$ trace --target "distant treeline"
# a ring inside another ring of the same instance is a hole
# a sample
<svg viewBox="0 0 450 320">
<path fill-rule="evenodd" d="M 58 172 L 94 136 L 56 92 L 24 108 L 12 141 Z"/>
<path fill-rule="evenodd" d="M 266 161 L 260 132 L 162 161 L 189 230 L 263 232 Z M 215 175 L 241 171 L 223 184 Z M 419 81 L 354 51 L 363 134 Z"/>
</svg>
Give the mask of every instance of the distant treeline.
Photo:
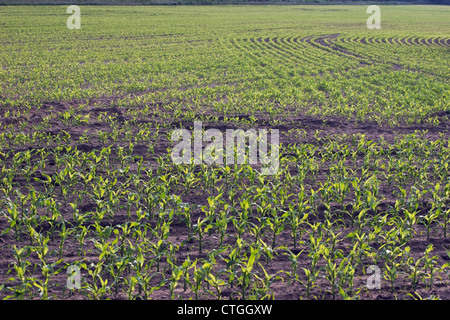
<svg viewBox="0 0 450 320">
<path fill-rule="evenodd" d="M 390 4 L 394 5 L 399 4 L 425 4 L 450 5 L 450 0 L 366 0 L 285 0 L 0 0 L 0 5 L 209 5 L 232 4 L 250 5 L 279 4 L 293 5 L 298 4 L 381 4 Z"/>
</svg>

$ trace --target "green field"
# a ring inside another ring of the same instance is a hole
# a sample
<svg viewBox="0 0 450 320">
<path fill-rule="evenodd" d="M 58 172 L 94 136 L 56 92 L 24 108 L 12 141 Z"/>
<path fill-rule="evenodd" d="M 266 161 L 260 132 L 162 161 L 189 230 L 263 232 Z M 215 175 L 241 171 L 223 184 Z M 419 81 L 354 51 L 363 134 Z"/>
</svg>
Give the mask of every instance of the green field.
<svg viewBox="0 0 450 320">
<path fill-rule="evenodd" d="M 449 75 L 447 46 L 423 45 L 421 41 L 448 39 L 450 24 L 448 18 L 449 6 L 382 6 L 382 30 L 368 30 L 365 25 L 368 17 L 365 6 L 331 6 L 243 7 L 235 6 L 211 7 L 87 7 L 82 10 L 82 30 L 67 30 L 65 8 L 58 7 L 11 7 L 1 8 L 4 19 L 2 31 L 3 48 L 2 61 L 2 104 L 9 106 L 39 105 L 47 101 L 76 101 L 104 97 L 120 104 L 133 105 L 170 102 L 175 108 L 180 105 L 196 112 L 199 108 L 220 113 L 241 112 L 263 112 L 273 106 L 274 113 L 301 112 L 322 116 L 337 115 L 358 119 L 366 119 L 395 124 L 399 121 L 430 121 L 429 114 L 446 108 Z M 319 42 L 321 35 L 336 35 Z M 224 93 L 227 97 L 226 101 L 217 97 Z M 311 36 L 312 45 L 304 39 Z"/>
<path fill-rule="evenodd" d="M 449 299 L 450 191 L 449 167 L 450 147 L 450 6 L 381 6 L 381 29 L 368 30 L 366 6 L 81 6 L 81 29 L 67 29 L 67 6 L 0 6 L 0 244 L 0 297 L 8 299 L 404 299 Z M 176 129 L 193 130 L 194 121 L 201 121 L 205 129 L 277 129 L 280 133 L 279 169 L 275 175 L 261 175 L 258 165 L 177 165 L 171 159 L 171 133 Z M 81 267 L 81 288 L 66 287 L 68 266 Z M 379 266 L 381 287 L 375 290 L 369 287 L 371 265 Z"/>
</svg>

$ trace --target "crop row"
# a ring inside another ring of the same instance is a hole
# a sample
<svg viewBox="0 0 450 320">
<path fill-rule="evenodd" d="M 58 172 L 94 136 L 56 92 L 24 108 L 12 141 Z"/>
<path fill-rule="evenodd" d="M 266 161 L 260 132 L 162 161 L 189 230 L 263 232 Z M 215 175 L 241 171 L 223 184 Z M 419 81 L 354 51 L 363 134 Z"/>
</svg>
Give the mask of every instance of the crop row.
<svg viewBox="0 0 450 320">
<path fill-rule="evenodd" d="M 4 292 L 18 298 L 33 295 L 32 283 L 45 299 L 55 282 L 49 281 L 71 264 L 67 254 L 71 252 L 80 267 L 85 268 L 85 294 L 92 298 L 118 295 L 121 288 L 129 297 L 148 296 L 152 290 L 169 290 L 172 297 L 177 283 L 181 280 L 187 292 L 220 297 L 221 289 L 237 290 L 242 299 L 250 293 L 258 298 L 270 297 L 270 284 L 281 279 L 305 285 L 306 296 L 325 294 L 344 297 L 357 297 L 361 289 L 351 286 L 356 271 L 363 277 L 362 270 L 368 265 L 382 265 L 387 272 L 385 276 L 394 290 L 395 280 L 399 277 L 410 278 L 415 289 L 420 283 L 431 289 L 435 280 L 446 270 L 445 265 L 437 265 L 437 256 L 430 256 L 432 246 L 428 247 L 424 258 L 412 262 L 407 255 L 409 242 L 422 234 L 428 239 L 438 236 L 447 237 L 449 217 L 450 185 L 446 180 L 448 173 L 448 140 L 429 141 L 420 133 L 399 137 L 392 143 L 367 140 L 363 134 L 344 138 L 334 136 L 320 137 L 316 132 L 315 143 L 282 146 L 279 173 L 272 177 L 260 176 L 257 170 L 248 165 L 232 167 L 187 165 L 174 167 L 169 157 L 158 157 L 156 166 L 133 154 L 134 144 L 84 152 L 68 147 L 2 153 L 1 188 L 3 195 L 1 206 L 4 234 L 16 238 L 15 256 L 18 260 L 11 265 L 10 272 L 16 275 L 4 285 Z M 291 259 L 293 269 L 272 275 L 265 270 L 276 257 L 285 255 Z M 33 278 L 26 259 L 30 255 L 37 255 L 43 278 Z M 193 203 L 182 200 L 207 193 L 206 203 Z M 318 287 L 317 281 L 324 276 L 330 284 Z M 417 273 L 410 274 L 409 267 L 417 266 Z M 303 136 L 301 131 L 291 131 L 291 135 Z M 307 265 L 300 264 L 300 256 L 306 259 Z M 396 202 L 383 201 L 393 195 Z M 66 246 L 76 242 L 76 248 Z M 158 278 L 158 282 L 151 282 L 152 277 Z"/>
</svg>

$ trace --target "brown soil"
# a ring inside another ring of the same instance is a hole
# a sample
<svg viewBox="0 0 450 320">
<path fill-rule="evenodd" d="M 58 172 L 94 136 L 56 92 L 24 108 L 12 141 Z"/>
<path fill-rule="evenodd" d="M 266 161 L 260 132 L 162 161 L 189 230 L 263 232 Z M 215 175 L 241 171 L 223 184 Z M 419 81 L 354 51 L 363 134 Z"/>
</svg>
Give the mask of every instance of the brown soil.
<svg viewBox="0 0 450 320">
<path fill-rule="evenodd" d="M 321 131 L 320 136 L 324 137 L 330 134 L 353 134 L 364 133 L 368 140 L 377 140 L 382 136 L 388 142 L 393 142 L 398 134 L 413 133 L 417 130 L 428 130 L 426 137 L 432 140 L 440 139 L 440 133 L 444 132 L 447 139 L 449 136 L 450 121 L 444 121 L 437 127 L 418 125 L 396 128 L 382 127 L 374 123 L 368 122 L 355 124 L 338 117 L 332 117 L 325 120 L 307 116 L 299 116 L 275 126 L 271 125 L 268 118 L 259 116 L 255 128 L 275 128 L 286 134 L 292 129 L 302 128 L 308 133 L 305 139 L 294 138 L 281 134 L 282 143 L 315 143 L 313 136 L 317 129 Z M 88 145 L 78 142 L 84 131 L 95 132 L 100 130 L 111 133 L 110 125 L 95 121 L 88 125 L 66 126 L 57 121 L 51 122 L 51 129 L 48 133 L 55 135 L 63 130 L 71 135 L 70 145 L 83 152 L 89 152 L 104 146 L 94 139 Z M 435 248 L 433 254 L 439 257 L 438 266 L 449 261 L 445 250 L 449 247 L 450 239 L 445 239 L 439 234 L 433 236 L 428 240 L 421 234 L 425 230 L 423 226 L 417 226 L 417 236 L 409 243 L 413 258 L 419 257 L 430 242 Z M 14 259 L 11 249 L 13 245 L 25 245 L 29 242 L 25 239 L 18 243 L 11 234 L 0 235 L 0 285 L 13 275 L 7 273 Z M 409 298 L 406 294 L 411 292 L 410 281 L 401 277 L 396 283 L 395 292 L 391 292 L 387 284 L 383 283 L 381 290 L 372 290 L 362 291 L 360 295 L 361 299 L 382 299 Z M 82 110 L 83 114 L 91 114 L 91 119 L 95 119 L 104 112 L 116 118 L 121 125 L 132 118 L 123 109 L 116 107 L 108 107 L 111 98 L 92 101 Z M 206 253 L 218 247 L 218 236 L 212 235 L 206 237 L 202 253 L 199 253 L 196 241 L 188 242 L 181 247 L 177 255 L 178 261 L 182 261 L 189 255 L 191 260 L 207 257 Z M 276 281 L 272 286 L 276 299 L 295 300 L 304 294 L 304 287 L 298 282 L 287 284 L 287 275 L 281 275 L 286 281 Z M 69 109 L 69 104 L 52 102 L 44 105 L 40 110 L 32 109 L 27 120 L 29 124 L 25 132 L 42 121 L 43 118 L 55 112 L 61 113 Z M 450 292 L 447 278 L 437 279 L 431 290 L 420 283 L 417 292 L 423 296 L 437 295 L 442 299 L 450 299 Z M 62 295 L 67 276 L 64 271 L 52 278 L 53 285 L 49 292 L 60 299 L 86 299 L 86 296 L 79 293 Z M 136 144 L 132 156 L 141 156 L 155 165 L 157 156 L 164 156 L 169 143 L 159 140 L 153 157 L 147 153 L 148 146 L 144 144 Z M 283 270 L 291 270 L 291 263 L 286 255 L 277 255 L 271 262 L 262 264 L 268 273 L 274 273 Z M 179 222 L 171 225 L 169 241 L 174 244 L 180 244 L 188 239 L 187 229 L 183 223 Z M 68 264 L 79 259 L 77 241 L 68 239 L 64 252 L 64 263 Z M 200 205 L 207 205 L 207 195 L 192 192 L 182 196 L 183 201 Z M 128 221 L 127 213 L 123 210 L 115 213 L 113 219 L 105 219 L 102 224 L 109 224 L 113 227 Z M 328 287 L 324 278 L 313 291 L 313 296 L 319 299 L 331 299 L 331 294 L 324 289 Z M 300 251 L 292 246 L 289 231 L 285 230 L 278 238 L 277 242 L 285 245 L 295 253 Z M 94 263 L 99 256 L 92 252 L 95 248 L 93 242 L 87 242 L 84 248 L 86 252 L 84 259 Z M 354 287 L 364 287 L 368 277 L 362 268 L 358 268 Z M 386 208 L 394 203 L 396 199 L 391 194 L 392 189 L 386 188 L 381 191 L 387 197 L 380 206 Z M 218 123 L 208 123 L 204 121 L 205 128 L 212 127 L 223 130 L 234 126 L 223 122 L 223 117 L 219 117 Z M 170 299 L 167 285 L 153 293 L 151 299 Z M 239 288 L 227 288 L 222 293 L 222 298 L 228 299 L 239 298 Z M 175 291 L 176 295 L 184 299 L 191 298 L 195 295 L 188 290 L 184 292 L 181 283 Z M 307 252 L 303 252 L 300 259 L 299 270 L 303 267 L 307 267 Z M 35 149 L 36 145 L 24 145 L 19 148 L 4 151 L 22 151 Z M 348 239 L 339 243 L 338 249 L 347 250 L 352 242 Z M 81 214 L 95 209 L 92 203 L 86 203 L 81 209 Z M 230 235 L 225 238 L 226 245 L 235 246 L 235 235 Z M 73 221 L 69 208 L 63 208 L 63 214 L 68 221 Z M 158 123 L 159 119 L 154 116 L 140 119 L 140 121 Z M 120 290 L 119 294 L 109 297 L 115 299 L 126 299 L 126 293 Z M 36 181 L 30 183 L 37 191 L 42 191 L 42 184 Z M 0 230 L 7 229 L 7 220 L 0 218 Z M 32 254 L 28 260 L 33 264 L 39 265 L 39 259 Z M 198 210 L 193 214 L 192 222 L 205 214 Z M 50 244 L 50 251 L 58 250 L 57 241 Z M 319 213 L 316 219 L 320 221 L 324 208 L 319 208 Z M 2 125 L 14 122 L 8 119 L 1 119 Z M 182 123 L 182 127 L 190 129 L 192 123 Z M 180 127 L 178 121 L 173 121 L 171 128 Z M 158 277 L 152 280 L 153 285 L 162 280 Z M 136 173 L 135 165 L 129 173 Z M 339 230 L 345 234 L 353 230 Z M 42 225 L 42 230 L 48 229 L 49 226 Z M 242 115 L 240 119 L 245 119 L 248 115 Z M 251 243 L 252 238 L 246 235 Z M 218 267 L 225 266 L 222 262 Z M 34 274 L 40 274 L 37 269 Z M 301 275 L 300 280 L 306 280 Z M 50 261 L 57 261 L 56 257 Z M 25 181 L 13 181 L 19 183 Z M 3 291 L 0 295 L 6 295 Z M 163 262 L 161 268 L 165 267 Z M 323 40 L 318 41 L 324 44 Z"/>
</svg>

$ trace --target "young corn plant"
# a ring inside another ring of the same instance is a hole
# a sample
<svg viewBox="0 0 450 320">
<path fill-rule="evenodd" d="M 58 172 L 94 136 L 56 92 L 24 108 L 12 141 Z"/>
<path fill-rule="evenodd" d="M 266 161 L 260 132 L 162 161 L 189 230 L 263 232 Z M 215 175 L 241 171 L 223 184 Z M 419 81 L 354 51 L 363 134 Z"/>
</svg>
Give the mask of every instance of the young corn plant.
<svg viewBox="0 0 450 320">
<path fill-rule="evenodd" d="M 190 210 L 191 209 L 189 205 L 190 204 L 184 203 L 180 205 L 182 210 L 181 213 L 182 218 L 181 219 L 185 224 L 188 230 L 188 241 L 190 241 L 192 236 L 192 222 Z"/>
<path fill-rule="evenodd" d="M 423 258 L 418 258 L 416 261 L 412 260 L 410 266 L 409 264 L 410 269 L 410 273 L 408 277 L 411 281 L 411 286 L 414 291 L 416 291 L 418 285 L 423 271 L 422 266 L 421 266 Z"/>
<path fill-rule="evenodd" d="M 34 237 L 38 245 L 32 249 L 37 255 L 40 261 L 41 271 L 43 279 L 36 280 L 33 284 L 41 291 L 40 295 L 42 299 L 46 300 L 48 299 L 48 295 L 49 281 L 51 276 L 59 273 L 59 270 L 55 270 L 55 266 L 56 266 L 64 259 L 61 259 L 51 264 L 47 264 L 47 256 L 49 253 L 49 248 L 48 244 L 49 240 L 49 234 L 45 238 L 42 234 L 35 233 Z"/>
<path fill-rule="evenodd" d="M 357 233 L 360 234 L 362 233 L 362 230 L 366 223 L 367 223 L 366 215 L 368 211 L 368 209 L 367 208 L 363 208 L 359 213 L 357 217 Z"/>
<path fill-rule="evenodd" d="M 238 281 L 241 286 L 241 294 L 242 300 L 246 300 L 246 291 L 250 284 L 250 279 L 255 262 L 258 260 L 260 251 L 258 247 L 251 247 L 251 252 L 249 258 L 248 256 L 248 260 L 243 263 L 241 262 L 240 266 L 241 268 L 241 274 L 239 278 L 238 277 Z"/>
<path fill-rule="evenodd" d="M 195 295 L 195 300 L 198 300 L 199 298 L 200 291 L 202 287 L 203 281 L 205 280 L 206 274 L 205 276 L 205 271 L 202 266 L 201 268 L 197 268 L 196 263 L 194 266 L 193 277 L 193 281 L 191 284 L 191 288 Z"/>
<path fill-rule="evenodd" d="M 339 293 L 343 299 L 348 300 L 358 299 L 359 297 L 358 295 L 361 290 L 362 289 L 358 289 L 355 293 L 354 290 L 354 279 L 356 270 L 353 264 L 347 259 L 341 260 L 341 264 L 345 264 L 344 268 L 340 265 L 341 274 L 340 279 L 339 289 Z M 345 289 L 346 282 L 348 285 L 348 290 Z"/>
<path fill-rule="evenodd" d="M 299 234 L 300 232 L 300 238 L 302 234 L 302 226 L 308 222 L 308 215 L 310 214 L 303 212 L 302 216 L 297 212 L 290 206 L 289 214 L 288 215 L 287 220 L 289 224 L 292 238 L 293 238 L 293 246 L 295 250 L 297 247 Z M 309 209 L 309 206 L 305 206 L 307 207 L 302 207 L 301 211 Z"/>
<path fill-rule="evenodd" d="M 197 262 L 197 260 L 193 261 L 191 261 L 189 255 L 182 264 L 182 272 L 183 286 L 183 290 L 186 291 L 189 285 L 190 286 L 191 285 L 190 280 L 190 278 L 189 269 L 194 268 Z"/>
<path fill-rule="evenodd" d="M 43 219 L 50 225 L 50 232 L 51 242 L 55 241 L 54 240 L 54 230 L 58 223 L 58 220 L 61 216 L 61 214 L 57 205 L 55 202 L 52 202 L 51 207 L 51 215 L 48 216 Z"/>
<path fill-rule="evenodd" d="M 218 231 L 220 236 L 219 247 L 222 247 L 225 235 L 228 225 L 228 223 L 233 220 L 232 219 L 228 214 L 228 204 L 225 204 L 223 210 L 220 210 L 219 213 L 216 218 L 215 224 L 214 224 Z"/>
<path fill-rule="evenodd" d="M 345 207 L 344 203 L 347 195 L 348 194 L 350 189 L 350 185 L 349 182 L 345 181 L 340 181 L 342 182 L 337 183 L 337 187 L 335 183 L 335 187 L 337 190 L 336 194 L 338 195 L 337 197 L 337 201 L 340 205 L 343 212 L 345 211 Z"/>
<path fill-rule="evenodd" d="M 143 289 L 142 290 L 144 300 L 148 300 L 150 296 L 155 290 L 159 290 L 166 282 L 166 278 L 165 280 L 163 276 L 162 279 L 156 286 L 152 286 L 150 283 L 152 279 L 156 276 L 160 275 L 160 273 L 152 271 L 152 263 L 150 262 L 151 263 L 145 265 L 141 270 L 141 271 L 136 274 L 136 277 L 138 281 L 139 288 Z"/>
<path fill-rule="evenodd" d="M 323 250 L 323 246 L 321 243 L 321 237 L 316 239 L 311 233 L 310 235 L 310 240 L 309 244 L 310 248 L 308 256 L 310 259 L 311 266 L 308 268 L 302 267 L 306 277 L 306 282 L 301 282 L 306 290 L 306 298 L 310 300 L 311 294 L 311 290 L 316 286 L 315 283 L 320 274 L 321 268 L 318 267 L 318 263 L 322 254 Z"/>
<path fill-rule="evenodd" d="M 394 293 L 395 289 L 395 283 L 396 279 L 400 276 L 399 272 L 400 267 L 400 263 L 393 262 L 391 265 L 387 262 L 385 264 L 385 270 L 383 274 L 383 276 L 390 284 L 391 292 Z"/>
<path fill-rule="evenodd" d="M 240 202 L 241 210 L 237 211 L 237 217 L 236 217 L 232 220 L 234 225 L 237 230 L 237 235 L 240 239 L 247 229 L 249 224 L 249 215 L 251 206 L 249 201 L 245 198 L 244 200 Z"/>
<path fill-rule="evenodd" d="M 169 284 L 170 299 L 173 300 L 175 297 L 175 288 L 177 287 L 179 280 L 183 278 L 184 270 L 184 269 L 183 265 L 179 266 L 178 266 L 169 258 L 167 259 L 169 266 L 170 264 L 171 272 L 171 276 L 168 280 Z"/>
<path fill-rule="evenodd" d="M 84 255 L 85 254 L 84 247 L 84 242 L 89 231 L 90 230 L 86 227 L 84 226 L 80 226 L 76 229 L 81 229 L 81 231 L 80 232 L 74 231 L 75 233 L 75 238 L 77 239 L 79 246 L 78 252 L 78 256 Z"/>
<path fill-rule="evenodd" d="M 196 233 L 198 237 L 198 252 L 200 253 L 202 252 L 202 248 L 203 238 L 204 234 L 207 233 L 210 228 L 212 228 L 212 225 L 208 222 L 210 222 L 208 218 L 201 219 L 199 216 L 197 223 L 193 226 L 194 230 L 194 233 Z"/>
<path fill-rule="evenodd" d="M 261 276 L 257 273 L 254 274 L 255 280 L 254 291 L 258 300 L 269 299 L 275 299 L 274 290 L 270 286 L 277 280 L 283 279 L 282 277 L 278 276 L 278 272 L 274 274 L 269 274 L 265 269 L 263 265 L 259 261 L 258 264 L 263 272 L 263 276 Z"/>
<path fill-rule="evenodd" d="M 227 257 L 222 258 L 226 263 L 226 271 L 229 275 L 229 279 L 228 283 L 232 289 L 234 287 L 235 277 L 236 279 L 237 270 L 241 256 L 241 253 L 243 249 L 244 245 L 242 238 L 237 238 L 235 248 L 232 249 Z"/>
<path fill-rule="evenodd" d="M 273 259 L 275 254 L 275 249 L 271 246 L 267 244 L 261 239 L 260 238 L 259 243 L 260 247 L 262 251 L 266 256 L 266 262 L 267 266 Z"/>
<path fill-rule="evenodd" d="M 346 262 L 346 258 L 342 259 L 341 263 L 336 264 L 334 257 L 335 253 L 331 251 L 332 250 L 326 247 L 323 247 L 322 255 L 325 259 L 326 263 L 324 268 L 326 273 L 326 277 L 329 282 L 331 287 L 331 291 L 332 299 L 335 299 L 340 276 Z"/>
<path fill-rule="evenodd" d="M 4 298 L 9 299 L 13 298 L 21 300 L 25 299 L 27 292 L 31 296 L 33 284 L 36 280 L 26 275 L 31 274 L 30 270 L 26 269 L 32 264 L 27 259 L 31 252 L 31 248 L 29 247 L 17 248 L 15 244 L 13 248 L 13 253 L 16 260 L 14 263 L 14 268 L 16 275 L 15 277 L 7 279 L 7 281 L 17 281 L 20 283 L 14 287 L 6 287 L 10 290 L 13 291 L 13 295 L 9 295 Z M 11 269 L 6 272 L 10 274 Z"/>
<path fill-rule="evenodd" d="M 436 220 L 438 220 L 438 219 L 440 215 L 440 211 L 433 207 L 428 211 L 426 215 L 420 216 L 419 217 L 420 220 L 425 224 L 426 228 L 427 240 L 431 239 L 430 238 L 430 232 L 433 225 Z"/>
<path fill-rule="evenodd" d="M 184 189 L 182 193 L 182 195 L 187 193 L 192 190 L 195 184 L 200 181 L 200 179 L 195 177 L 194 173 L 185 171 L 187 172 L 186 173 L 184 183 Z"/>
<path fill-rule="evenodd" d="M 40 256 L 41 262 L 41 274 L 42 272 L 43 279 L 35 280 L 32 284 L 37 287 L 40 291 L 40 295 L 41 299 L 46 300 L 50 297 L 48 297 L 48 292 L 50 281 L 50 277 L 58 274 L 62 268 L 57 269 L 56 267 L 64 260 L 62 259 L 61 259 L 50 264 L 47 264 L 44 259 L 43 260 Z"/>
<path fill-rule="evenodd" d="M 272 233 L 272 248 L 274 249 L 276 245 L 276 239 L 279 234 L 285 229 L 286 223 L 285 224 L 287 217 L 288 219 L 288 214 L 287 212 L 281 215 L 282 216 L 278 215 L 278 211 L 276 207 L 275 207 L 271 209 L 271 214 L 267 219 L 267 224 L 269 227 Z"/>
<path fill-rule="evenodd" d="M 206 280 L 210 286 L 212 286 L 215 290 L 215 297 L 220 300 L 221 298 L 222 291 L 221 287 L 226 285 L 224 284 L 226 284 L 224 280 L 219 278 L 219 276 L 218 275 L 214 275 L 211 273 L 209 273 L 207 278 Z"/>
<path fill-rule="evenodd" d="M 90 281 L 86 281 L 85 287 L 87 292 L 86 293 L 90 299 L 95 300 L 99 300 L 105 298 L 110 291 L 110 287 L 108 285 L 108 279 L 102 278 L 101 273 L 103 269 L 103 262 L 100 261 L 99 263 L 95 264 L 92 263 L 89 268 L 85 263 L 81 263 L 80 267 L 86 270 L 90 277 Z"/>
<path fill-rule="evenodd" d="M 249 232 L 255 239 L 254 243 L 259 243 L 259 240 L 264 236 L 266 228 L 268 227 L 266 223 L 267 219 L 267 217 L 254 217 L 253 219 L 257 220 L 255 221 L 257 222 L 250 222 Z"/>
<path fill-rule="evenodd" d="M 299 281 L 298 269 L 299 265 L 299 260 L 298 260 L 303 251 L 303 250 L 300 251 L 296 254 L 292 252 L 292 251 L 288 249 L 284 254 L 284 255 L 288 256 L 289 259 L 291 264 L 291 268 L 292 268 L 291 272 L 285 272 L 289 275 L 290 279 L 288 280 L 288 284 L 292 282 L 294 283 Z"/>
<path fill-rule="evenodd" d="M 164 255 L 166 252 L 166 246 L 165 242 L 161 239 L 160 239 L 155 243 L 151 243 L 151 247 L 150 250 L 153 255 L 155 263 L 156 263 L 156 269 L 158 273 L 160 270 L 160 263 L 161 259 Z"/>
<path fill-rule="evenodd" d="M 16 241 L 20 241 L 21 218 L 20 217 L 19 209 L 16 203 L 13 203 L 10 201 L 7 202 L 8 205 L 7 212 L 2 213 L 9 222 L 9 228 L 3 231 L 2 234 L 10 230 L 14 230 L 14 234 Z"/>
<path fill-rule="evenodd" d="M 440 270 L 436 266 L 438 263 L 439 259 L 437 255 L 431 257 L 430 254 L 434 249 L 433 245 L 429 244 L 425 251 L 423 262 L 424 263 L 423 268 L 423 274 L 424 282 L 427 278 L 429 280 L 425 284 L 430 291 L 433 287 L 433 286 L 435 275 L 436 272 Z"/>
<path fill-rule="evenodd" d="M 59 255 L 60 259 L 63 258 L 63 252 L 64 244 L 67 239 L 75 230 L 76 229 L 71 228 L 67 228 L 65 223 L 63 221 L 62 224 L 61 229 L 59 232 L 60 237 L 59 248 Z"/>
<path fill-rule="evenodd" d="M 392 240 L 392 239 L 379 249 L 382 250 L 382 254 L 385 260 L 385 270 L 383 274 L 384 279 L 390 283 L 391 287 L 391 292 L 394 292 L 394 285 L 395 281 L 399 276 L 402 271 L 402 262 L 397 260 L 400 256 L 401 258 L 403 254 L 402 250 L 402 246 L 397 245 L 398 239 Z M 395 230 L 395 228 L 392 229 Z"/>
</svg>

